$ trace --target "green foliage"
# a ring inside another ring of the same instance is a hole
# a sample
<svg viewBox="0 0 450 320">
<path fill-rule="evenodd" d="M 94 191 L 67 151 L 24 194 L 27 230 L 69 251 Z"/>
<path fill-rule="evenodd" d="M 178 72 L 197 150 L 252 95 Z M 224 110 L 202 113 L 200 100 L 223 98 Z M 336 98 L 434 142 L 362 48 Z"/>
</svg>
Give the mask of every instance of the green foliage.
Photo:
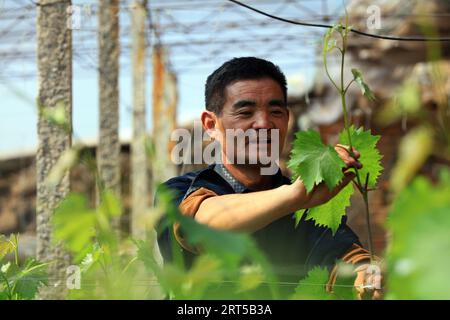
<svg viewBox="0 0 450 320">
<path fill-rule="evenodd" d="M 55 211 L 53 219 L 55 237 L 56 241 L 62 241 L 66 249 L 73 254 L 74 262 L 79 264 L 81 272 L 81 289 L 70 290 L 68 299 L 143 299 L 159 297 L 154 275 L 147 272 L 145 266 L 137 263 L 136 248 L 132 242 L 127 239 L 120 239 L 118 233 L 112 228 L 112 219 L 121 215 L 123 210 L 120 199 L 112 192 L 108 190 L 103 190 L 97 208 L 91 209 L 85 196 L 77 193 L 69 194 Z"/>
<path fill-rule="evenodd" d="M 355 278 L 355 274 L 352 266 L 341 262 L 337 262 L 338 266 L 337 272 L 337 276 L 332 288 L 332 292 L 327 292 L 326 285 L 329 280 L 329 273 L 326 267 L 315 267 L 308 273 L 307 277 L 299 281 L 299 284 L 296 289 L 294 294 L 290 299 L 301 300 L 352 300 L 356 299 L 356 291 L 353 283 Z"/>
<path fill-rule="evenodd" d="M 354 81 L 357 83 L 361 90 L 361 93 L 368 99 L 372 101 L 376 99 L 375 98 L 374 94 L 369 87 L 364 81 L 362 74 L 358 69 L 353 68 L 352 71 L 351 69 L 354 79 Z"/>
<path fill-rule="evenodd" d="M 220 259 L 216 257 L 205 255 L 200 255 L 195 261 L 192 267 L 187 272 L 172 264 L 170 264 L 161 270 L 161 273 L 158 278 L 162 286 L 166 291 L 171 292 L 176 299 L 195 299 L 208 298 L 205 296 L 210 287 L 215 287 L 225 278 L 224 269 L 221 265 Z"/>
<path fill-rule="evenodd" d="M 45 184 L 51 187 L 55 187 L 60 183 L 62 179 L 72 167 L 76 164 L 80 157 L 81 150 L 80 146 L 74 146 L 69 149 L 65 150 L 54 165 L 45 180 Z"/>
<path fill-rule="evenodd" d="M 88 205 L 88 200 L 84 195 L 76 193 L 70 193 L 61 203 L 55 211 L 53 218 L 55 241 L 62 241 L 67 250 L 74 254 L 74 260 L 79 263 L 92 249 L 92 245 L 96 242 L 93 240 L 99 240 L 111 250 L 115 250 L 118 240 L 111 227 L 111 218 L 121 215 L 122 211 L 122 206 L 120 200 L 113 192 L 106 190 L 101 193 L 100 203 L 97 209 L 91 209 Z"/>
<path fill-rule="evenodd" d="M 333 35 L 336 31 L 340 32 L 342 31 L 344 27 L 340 24 L 336 24 L 331 28 L 327 31 L 323 39 L 323 53 L 325 57 L 331 51 L 336 48 L 337 48 L 337 41 L 334 37 L 333 39 Z"/>
<path fill-rule="evenodd" d="M 354 282 L 356 278 L 356 273 L 354 269 L 355 268 L 352 264 L 345 263 L 340 260 L 336 262 L 337 266 L 337 273 L 336 280 L 333 287 L 332 292 L 334 299 L 341 300 L 356 300 L 357 298 L 356 294 L 356 290 L 354 286 Z"/>
<path fill-rule="evenodd" d="M 0 300 L 19 300 L 34 299 L 40 287 L 47 284 L 47 277 L 46 268 L 49 263 L 40 263 L 34 259 L 28 259 L 23 265 L 19 262 L 18 249 L 19 244 L 17 235 L 12 234 L 8 240 L 4 235 L 0 235 Z M 13 261 L 3 262 L 7 255 L 14 253 L 14 257 Z"/>
<path fill-rule="evenodd" d="M 16 274 L 13 277 L 13 288 L 18 298 L 23 299 L 33 299 L 38 291 L 39 287 L 43 285 L 47 285 L 47 276 L 46 267 L 48 264 L 44 263 L 40 263 L 33 259 L 29 259 L 25 264 L 25 266 L 21 269 L 17 270 Z"/>
<path fill-rule="evenodd" d="M 199 247 L 204 252 L 220 257 L 223 262 L 228 266 L 236 266 L 244 257 L 248 256 L 259 257 L 256 246 L 248 234 L 239 233 L 235 233 L 217 230 L 212 229 L 204 225 L 198 223 L 193 219 L 182 216 L 178 218 L 180 219 L 182 233 L 186 235 L 186 240 L 194 247 Z"/>
<path fill-rule="evenodd" d="M 69 125 L 68 120 L 66 116 L 65 103 L 62 101 L 58 101 L 60 102 L 57 102 L 55 107 L 51 108 L 45 107 L 41 107 L 40 109 L 44 118 L 51 123 L 57 126 L 64 127 L 68 126 Z"/>
<path fill-rule="evenodd" d="M 252 239 L 248 234 L 223 231 L 213 229 L 198 223 L 193 219 L 181 215 L 171 201 L 171 192 L 163 188 L 159 188 L 157 204 L 165 207 L 168 219 L 173 223 L 179 223 L 181 232 L 189 245 L 199 250 L 201 254 L 197 256 L 191 270 L 184 270 L 184 266 L 176 262 L 169 263 L 162 269 L 157 268 L 154 260 L 150 258 L 143 252 L 148 251 L 141 241 L 139 246 L 138 257 L 150 268 L 155 272 L 161 282 L 163 289 L 175 299 L 198 298 L 208 299 L 217 298 L 233 298 L 244 297 L 251 291 L 254 298 L 263 282 L 274 283 L 276 280 L 269 264 Z M 261 297 L 277 298 L 279 293 L 275 285 L 269 284 L 267 293 Z M 179 283 L 191 283 L 194 274 L 198 285 L 192 286 L 175 286 L 171 277 L 175 277 Z M 207 267 L 211 269 L 206 272 L 202 269 Z M 175 249 L 179 246 L 175 244 Z"/>
<path fill-rule="evenodd" d="M 399 88 L 395 90 L 393 98 L 388 101 L 375 115 L 376 122 L 383 125 L 388 125 L 402 118 L 407 117 L 411 119 L 418 118 L 419 115 L 424 113 L 424 109 L 421 109 L 421 94 L 418 80 L 414 78 L 415 79 L 407 79 Z"/>
<path fill-rule="evenodd" d="M 343 216 L 346 214 L 346 209 L 350 204 L 350 198 L 354 191 L 353 185 L 350 183 L 333 198 L 326 203 L 322 205 L 309 209 L 306 214 L 306 220 L 314 220 L 317 226 L 323 226 L 331 229 L 333 234 L 334 235 L 339 227 Z M 300 213 L 304 215 L 304 212 Z M 297 216 L 299 213 L 296 213 Z"/>
<path fill-rule="evenodd" d="M 328 282 L 329 274 L 328 270 L 326 268 L 316 267 L 308 273 L 306 278 L 300 281 L 298 286 L 295 291 L 295 293 L 292 298 L 298 300 L 331 300 L 332 296 L 326 292 L 326 283 Z"/>
<path fill-rule="evenodd" d="M 13 235 L 10 236 L 10 239 L 7 239 L 4 235 L 0 235 L 0 260 L 5 256 L 10 253 L 14 252 L 16 248 L 16 243 L 15 243 Z"/>
<path fill-rule="evenodd" d="M 366 131 L 361 127 L 357 129 L 352 125 L 349 129 L 351 139 L 353 147 L 360 152 L 359 162 L 363 165 L 363 169 L 358 169 L 361 179 L 365 180 L 366 175 L 369 174 L 368 187 L 372 188 L 376 186 L 377 180 L 383 169 L 380 162 L 382 158 L 376 146 L 380 138 L 378 135 L 371 135 L 370 129 Z M 348 136 L 346 131 L 342 131 L 339 136 L 339 142 L 345 145 L 349 145 Z"/>
<path fill-rule="evenodd" d="M 110 220 L 122 212 L 121 203 L 112 193 L 104 192 L 97 209 L 90 209 L 84 196 L 77 194 L 70 194 L 56 210 L 53 221 L 57 240 L 64 241 L 65 246 L 73 253 L 81 269 L 81 290 L 70 290 L 69 299 L 154 299 L 161 298 L 165 295 L 175 299 L 201 299 L 249 297 L 250 291 L 253 297 L 279 297 L 275 285 L 269 285 L 264 294 L 260 293 L 261 285 L 265 282 L 272 283 L 276 281 L 268 263 L 260 252 L 249 235 L 215 230 L 199 224 L 195 220 L 181 215 L 173 203 L 171 190 L 160 188 L 158 194 L 156 213 L 160 216 L 162 211 L 166 214 L 169 221 L 168 227 L 173 223 L 178 222 L 183 235 L 190 245 L 201 250 L 201 254 L 194 260 L 192 267 L 186 269 L 182 255 L 173 262 L 167 262 L 162 267 L 155 255 L 155 240 L 150 231 L 147 239 L 119 239 L 111 227 Z"/>
<path fill-rule="evenodd" d="M 288 166 L 293 171 L 293 181 L 300 177 L 304 183 L 307 192 L 310 192 L 314 186 L 324 181 L 327 186 L 331 190 L 342 180 L 343 176 L 342 169 L 345 165 L 334 148 L 323 143 L 318 132 L 311 130 L 307 131 L 297 132 Z"/>
<path fill-rule="evenodd" d="M 403 189 L 412 179 L 420 168 L 421 168 L 432 152 L 434 147 L 433 130 L 426 126 L 420 126 L 413 129 L 404 136 L 400 142 L 398 160 L 392 171 L 390 181 L 393 190 L 396 194 Z"/>
<path fill-rule="evenodd" d="M 450 279 L 448 273 L 450 240 L 448 231 L 450 227 L 450 169 L 441 170 L 441 176 L 439 184 L 434 187 L 425 177 L 418 177 L 406 188 L 401 192 L 395 201 L 387 221 L 387 226 L 392 235 L 392 240 L 387 252 L 388 274 L 388 299 L 450 299 Z"/>
<path fill-rule="evenodd" d="M 56 210 L 53 217 L 54 231 L 54 236 L 56 240 L 63 241 L 65 248 L 74 254 L 75 254 L 75 261 L 78 261 L 84 257 L 92 243 L 95 234 L 96 218 L 96 214 L 95 210 L 89 208 L 87 204 L 88 201 L 84 195 L 75 193 L 71 193 L 61 203 Z"/>
<path fill-rule="evenodd" d="M 324 145 L 320 139 L 319 133 L 311 131 L 297 133 L 288 166 L 294 172 L 293 180 L 300 176 L 309 192 L 314 186 L 322 181 L 329 182 L 328 187 L 335 187 L 343 177 L 342 168 L 346 166 L 337 153 L 332 147 Z M 350 137 L 353 147 L 359 151 L 361 155 L 359 160 L 362 164 L 364 168 L 358 170 L 363 179 L 369 174 L 368 187 L 374 187 L 382 169 L 380 162 L 381 156 L 377 150 L 376 145 L 380 137 L 371 135 L 370 130 L 364 131 L 362 127 L 357 129 L 353 125 L 349 129 Z M 323 205 L 314 208 L 310 208 L 307 212 L 306 220 L 314 220 L 318 226 L 324 226 L 332 229 L 333 235 L 337 230 L 346 209 L 350 204 L 350 198 L 354 191 L 353 185 L 348 185 L 336 196 Z M 349 145 L 348 136 L 347 131 L 342 131 L 339 136 L 339 142 L 345 145 Z M 298 223 L 306 210 L 301 210 L 295 213 L 296 225 Z"/>
</svg>

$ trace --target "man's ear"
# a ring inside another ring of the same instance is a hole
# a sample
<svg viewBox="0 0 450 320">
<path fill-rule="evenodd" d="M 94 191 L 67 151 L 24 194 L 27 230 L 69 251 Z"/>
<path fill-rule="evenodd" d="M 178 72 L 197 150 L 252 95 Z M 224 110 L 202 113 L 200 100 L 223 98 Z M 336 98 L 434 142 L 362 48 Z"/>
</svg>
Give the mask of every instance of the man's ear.
<svg viewBox="0 0 450 320">
<path fill-rule="evenodd" d="M 218 119 L 215 113 L 210 111 L 204 111 L 201 115 L 201 120 L 203 128 L 208 134 L 211 138 L 216 139 L 220 138 L 217 135 L 218 123 Z"/>
</svg>

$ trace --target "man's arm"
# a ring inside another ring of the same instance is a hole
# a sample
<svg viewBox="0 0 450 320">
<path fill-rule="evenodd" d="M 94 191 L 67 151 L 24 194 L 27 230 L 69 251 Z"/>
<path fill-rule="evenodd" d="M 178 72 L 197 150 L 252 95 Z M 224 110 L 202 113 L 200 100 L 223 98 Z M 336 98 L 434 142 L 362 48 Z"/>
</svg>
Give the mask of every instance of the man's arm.
<svg viewBox="0 0 450 320">
<path fill-rule="evenodd" d="M 190 215 L 195 217 L 198 222 L 205 224 L 213 228 L 234 231 L 254 232 L 266 226 L 272 222 L 286 215 L 301 209 L 311 208 L 327 202 L 343 189 L 354 177 L 354 173 L 349 172 L 345 172 L 348 168 L 353 167 L 361 168 L 363 166 L 357 160 L 360 156 L 359 152 L 353 148 L 355 158 L 351 157 L 347 151 L 348 146 L 338 144 L 335 148 L 339 155 L 346 165 L 344 176 L 342 182 L 331 191 L 328 188 L 324 183 L 315 186 L 311 192 L 307 194 L 303 182 L 300 178 L 290 185 L 284 185 L 274 189 L 242 194 L 234 194 L 204 197 L 199 206 L 195 206 L 195 212 L 190 212 Z"/>
<path fill-rule="evenodd" d="M 297 179 L 292 185 L 284 185 L 274 189 L 262 191 L 240 194 L 232 194 L 210 197 L 202 201 L 195 215 L 196 220 L 213 228 L 234 231 L 254 232 L 266 226 L 272 222 L 286 215 L 301 209 L 313 207 L 324 203 L 328 201 L 332 198 L 349 183 L 354 176 L 354 173 L 345 173 L 344 179 L 334 190 L 330 191 L 324 183 L 318 184 L 308 195 L 301 179 Z"/>
</svg>

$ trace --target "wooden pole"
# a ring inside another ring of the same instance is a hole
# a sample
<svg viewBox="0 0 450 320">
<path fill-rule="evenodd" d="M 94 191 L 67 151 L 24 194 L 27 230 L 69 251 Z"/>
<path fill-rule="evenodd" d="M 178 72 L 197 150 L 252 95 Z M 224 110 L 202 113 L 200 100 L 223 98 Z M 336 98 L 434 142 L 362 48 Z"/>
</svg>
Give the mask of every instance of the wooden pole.
<svg viewBox="0 0 450 320">
<path fill-rule="evenodd" d="M 109 190 L 113 192 L 120 198 L 121 190 L 119 124 L 119 50 L 119 0 L 98 0 L 98 33 L 99 55 L 99 141 L 96 154 L 100 184 L 105 190 Z M 120 228 L 120 220 L 118 219 L 112 222 L 114 226 L 118 231 Z"/>
<path fill-rule="evenodd" d="M 39 294 L 40 299 L 64 299 L 66 294 L 65 278 L 66 274 L 66 269 L 70 262 L 70 257 L 63 249 L 61 245 L 54 245 L 51 218 L 55 209 L 68 193 L 70 188 L 69 174 L 67 172 L 60 182 L 54 186 L 46 183 L 45 181 L 52 168 L 63 152 L 71 147 L 72 115 L 72 33 L 69 25 L 70 17 L 71 1 L 40 0 L 37 9 L 37 55 L 39 84 L 38 85 L 38 105 L 39 111 L 37 127 L 38 135 L 38 147 L 36 157 L 37 183 L 37 201 L 36 205 L 37 221 L 37 258 L 43 262 L 52 262 L 48 268 L 50 281 L 48 287 L 43 287 Z M 46 114 L 62 107 L 64 111 L 64 126 L 50 122 Z"/>
<path fill-rule="evenodd" d="M 133 83 L 133 134 L 131 146 L 131 166 L 132 210 L 132 216 L 131 225 L 132 235 L 137 238 L 145 238 L 145 227 L 143 222 L 143 218 L 148 210 L 148 200 L 150 196 L 148 192 L 148 180 L 147 173 L 148 167 L 146 153 L 146 112 L 145 107 L 146 103 L 145 99 L 146 93 L 145 86 L 146 74 L 145 62 L 146 54 L 146 35 L 145 31 L 146 27 L 147 5 L 147 1 L 142 1 L 136 0 L 132 5 L 132 61 Z"/>
</svg>

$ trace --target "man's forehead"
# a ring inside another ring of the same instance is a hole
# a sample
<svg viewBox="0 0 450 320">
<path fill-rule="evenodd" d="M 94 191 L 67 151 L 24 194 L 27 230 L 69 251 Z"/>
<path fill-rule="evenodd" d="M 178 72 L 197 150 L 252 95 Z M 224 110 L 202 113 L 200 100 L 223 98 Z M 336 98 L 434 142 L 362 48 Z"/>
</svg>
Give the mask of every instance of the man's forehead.
<svg viewBox="0 0 450 320">
<path fill-rule="evenodd" d="M 278 96 L 283 97 L 283 91 L 280 85 L 274 80 L 270 78 L 261 78 L 263 79 L 258 79 L 238 80 L 234 82 L 229 84 L 225 89 L 225 93 L 227 98 L 237 99 L 241 98 L 250 97 L 254 96 L 255 94 L 260 95 L 274 95 Z"/>
</svg>

